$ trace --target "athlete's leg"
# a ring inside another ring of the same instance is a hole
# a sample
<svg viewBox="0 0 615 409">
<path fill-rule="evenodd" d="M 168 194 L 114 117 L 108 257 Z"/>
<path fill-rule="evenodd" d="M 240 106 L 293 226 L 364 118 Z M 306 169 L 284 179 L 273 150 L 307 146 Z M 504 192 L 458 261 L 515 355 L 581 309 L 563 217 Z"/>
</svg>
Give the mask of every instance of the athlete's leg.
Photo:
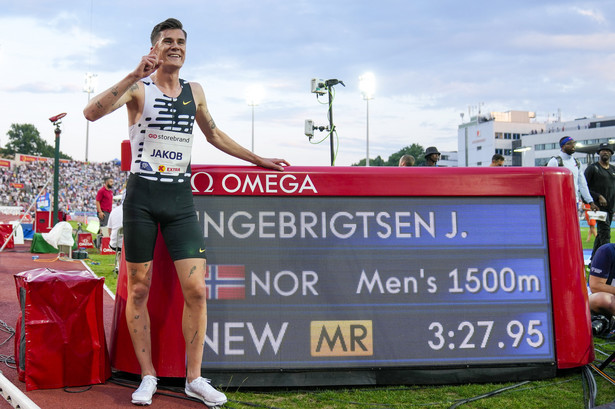
<svg viewBox="0 0 615 409">
<path fill-rule="evenodd" d="M 153 365 L 151 351 L 150 319 L 147 307 L 147 303 L 150 289 L 152 272 L 151 267 L 151 262 L 139 263 L 135 263 L 127 262 L 127 293 L 126 318 L 136 357 L 141 367 L 141 376 L 149 375 L 156 376 L 156 371 Z"/>
<path fill-rule="evenodd" d="M 184 305 L 182 321 L 182 328 L 186 346 L 187 358 L 187 379 L 190 383 L 195 379 L 201 376 L 201 366 L 203 354 L 205 334 L 207 325 L 206 291 L 205 280 L 205 276 L 206 260 L 202 258 L 181 259 L 174 262 L 178 275 L 184 298 Z"/>
<path fill-rule="evenodd" d="M 590 310 L 596 313 L 603 314 L 610 316 L 615 316 L 615 295 L 604 292 L 599 292 L 597 293 L 592 293 L 589 297 L 589 304 Z"/>
</svg>

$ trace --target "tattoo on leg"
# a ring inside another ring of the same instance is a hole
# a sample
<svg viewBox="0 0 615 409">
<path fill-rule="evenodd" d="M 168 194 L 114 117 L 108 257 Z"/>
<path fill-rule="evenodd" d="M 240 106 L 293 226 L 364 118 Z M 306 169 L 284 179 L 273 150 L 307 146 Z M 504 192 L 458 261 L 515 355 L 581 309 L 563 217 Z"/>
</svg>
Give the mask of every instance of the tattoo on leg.
<svg viewBox="0 0 615 409">
<path fill-rule="evenodd" d="M 196 331 L 190 343 L 192 344 L 194 341 L 198 333 L 198 331 Z"/>
<path fill-rule="evenodd" d="M 134 268 L 130 270 L 131 276 L 134 277 L 137 275 L 137 270 L 138 269 Z"/>
<path fill-rule="evenodd" d="M 191 271 L 190 269 L 189 275 L 188 277 L 190 278 L 196 270 L 196 266 L 192 266 Z"/>
</svg>

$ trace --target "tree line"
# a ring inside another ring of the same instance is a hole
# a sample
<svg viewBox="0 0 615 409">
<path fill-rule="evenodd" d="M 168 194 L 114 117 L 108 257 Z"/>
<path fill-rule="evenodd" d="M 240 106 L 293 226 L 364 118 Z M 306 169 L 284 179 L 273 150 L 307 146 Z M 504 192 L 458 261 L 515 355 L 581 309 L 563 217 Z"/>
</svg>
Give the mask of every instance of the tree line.
<svg viewBox="0 0 615 409">
<path fill-rule="evenodd" d="M 0 156 L 7 158 L 14 158 L 16 153 L 20 153 L 34 156 L 55 157 L 55 146 L 52 146 L 42 139 L 39 132 L 33 124 L 12 124 L 7 134 L 9 138 L 4 148 L 0 147 Z M 407 154 L 411 155 L 416 159 L 415 166 L 419 166 L 423 165 L 425 161 L 424 154 L 424 148 L 418 144 L 414 143 L 390 155 L 386 161 L 379 155 L 373 159 L 370 158 L 369 166 L 398 166 L 401 157 Z M 365 157 L 358 162 L 351 165 L 353 166 L 365 166 Z M 72 157 L 60 152 L 60 158 L 65 159 L 72 160 Z"/>
<path fill-rule="evenodd" d="M 35 126 L 31 124 L 12 124 L 7 134 L 9 138 L 4 148 L 0 147 L 0 156 L 11 159 L 14 158 L 16 153 L 26 154 L 27 155 L 47 157 L 51 158 L 55 157 L 55 146 L 51 146 L 41 137 L 39 132 Z M 70 156 L 60 152 L 59 154 L 60 158 L 64 159 L 73 160 Z"/>
<path fill-rule="evenodd" d="M 373 159 L 370 158 L 369 165 L 372 166 L 399 166 L 399 161 L 402 156 L 407 154 L 411 155 L 416 159 L 415 166 L 422 166 L 425 162 L 424 154 L 425 152 L 423 147 L 418 144 L 414 143 L 411 145 L 403 148 L 397 152 L 391 154 L 387 160 L 385 161 L 380 155 Z M 366 162 L 366 159 L 362 159 L 357 163 L 353 163 L 352 166 L 365 166 Z"/>
</svg>

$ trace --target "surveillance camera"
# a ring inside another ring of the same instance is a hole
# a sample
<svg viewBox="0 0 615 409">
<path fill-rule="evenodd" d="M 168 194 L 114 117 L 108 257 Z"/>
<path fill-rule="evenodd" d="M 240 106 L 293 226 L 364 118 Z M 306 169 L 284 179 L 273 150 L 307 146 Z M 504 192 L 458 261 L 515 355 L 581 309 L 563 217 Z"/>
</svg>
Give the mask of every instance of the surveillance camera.
<svg viewBox="0 0 615 409">
<path fill-rule="evenodd" d="M 313 121 L 309 119 L 305 120 L 305 127 L 304 132 L 306 136 L 310 139 L 314 136 L 314 128 Z"/>
<path fill-rule="evenodd" d="M 54 123 L 58 121 L 67 115 L 66 113 L 61 113 L 57 115 L 50 118 L 48 119 L 53 123 Z"/>
<path fill-rule="evenodd" d="M 325 80 L 319 79 L 312 79 L 311 82 L 311 93 L 316 93 L 314 94 L 322 95 L 326 93 L 326 87 Z"/>
</svg>

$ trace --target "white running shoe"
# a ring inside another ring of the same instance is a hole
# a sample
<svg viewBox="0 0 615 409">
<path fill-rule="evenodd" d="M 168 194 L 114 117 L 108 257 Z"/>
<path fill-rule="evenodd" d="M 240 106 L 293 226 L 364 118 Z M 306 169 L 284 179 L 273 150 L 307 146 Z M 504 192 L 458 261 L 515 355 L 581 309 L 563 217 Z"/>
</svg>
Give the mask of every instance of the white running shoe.
<svg viewBox="0 0 615 409">
<path fill-rule="evenodd" d="M 224 393 L 218 391 L 210 385 L 210 380 L 200 377 L 193 380 L 190 384 L 186 378 L 185 393 L 189 396 L 199 399 L 208 406 L 219 406 L 223 405 L 228 401 Z"/>
<path fill-rule="evenodd" d="M 152 401 L 152 397 L 157 390 L 157 378 L 151 375 L 147 375 L 143 377 L 143 378 L 139 387 L 132 395 L 132 403 L 136 405 L 151 405 Z"/>
</svg>

